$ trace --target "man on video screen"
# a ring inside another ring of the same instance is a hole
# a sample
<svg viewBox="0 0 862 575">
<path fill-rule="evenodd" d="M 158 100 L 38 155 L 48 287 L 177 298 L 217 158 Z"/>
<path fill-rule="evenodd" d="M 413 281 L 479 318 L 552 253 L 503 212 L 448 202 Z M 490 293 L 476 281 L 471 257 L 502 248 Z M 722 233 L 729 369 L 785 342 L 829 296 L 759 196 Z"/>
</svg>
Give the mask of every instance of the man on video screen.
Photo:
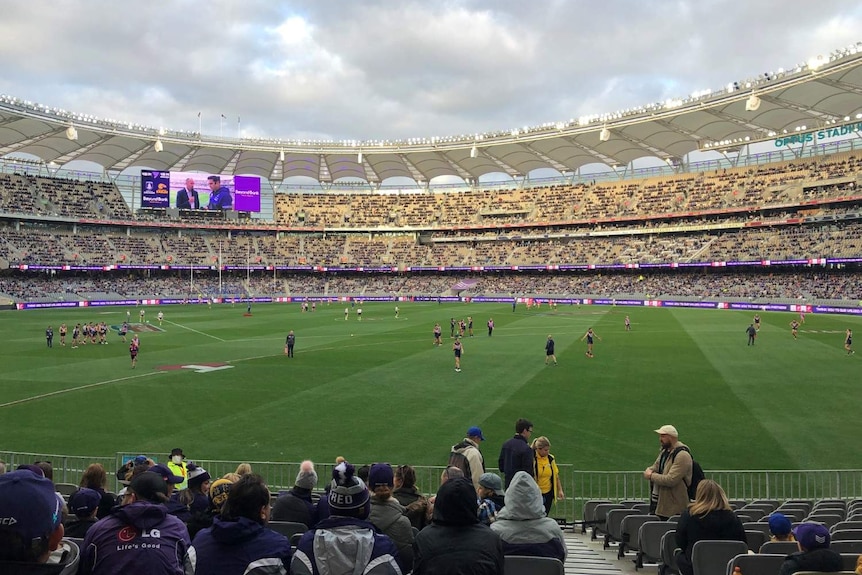
<svg viewBox="0 0 862 575">
<path fill-rule="evenodd" d="M 177 192 L 176 201 L 176 207 L 179 209 L 200 209 L 200 205 L 199 194 L 194 188 L 195 183 L 193 178 L 187 178 L 185 181 L 185 187 Z"/>
<path fill-rule="evenodd" d="M 210 200 L 207 209 L 212 210 L 229 210 L 232 208 L 233 200 L 230 190 L 226 187 L 221 185 L 220 176 L 216 175 L 210 175 L 207 179 L 207 183 L 210 188 L 211 192 Z"/>
</svg>

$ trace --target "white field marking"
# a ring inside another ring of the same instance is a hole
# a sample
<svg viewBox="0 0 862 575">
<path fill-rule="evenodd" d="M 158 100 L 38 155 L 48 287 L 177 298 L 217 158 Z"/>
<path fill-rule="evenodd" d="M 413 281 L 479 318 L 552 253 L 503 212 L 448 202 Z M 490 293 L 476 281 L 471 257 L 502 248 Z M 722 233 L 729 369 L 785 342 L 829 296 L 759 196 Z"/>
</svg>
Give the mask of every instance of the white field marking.
<svg viewBox="0 0 862 575">
<path fill-rule="evenodd" d="M 228 341 L 218 337 L 210 334 L 205 333 L 187 326 L 166 320 L 163 320 L 163 322 L 168 323 L 187 330 L 204 336 L 209 337 L 221 342 L 225 342 Z"/>
<path fill-rule="evenodd" d="M 103 381 L 55 391 L 30 397 L 23 398 L 6 403 L 0 404 L 0 408 L 8 407 L 28 402 L 82 390 L 106 385 L 139 378 L 146 377 L 161 373 L 168 373 L 160 371 L 155 371 L 148 373 L 144 373 L 137 375 Z"/>
</svg>

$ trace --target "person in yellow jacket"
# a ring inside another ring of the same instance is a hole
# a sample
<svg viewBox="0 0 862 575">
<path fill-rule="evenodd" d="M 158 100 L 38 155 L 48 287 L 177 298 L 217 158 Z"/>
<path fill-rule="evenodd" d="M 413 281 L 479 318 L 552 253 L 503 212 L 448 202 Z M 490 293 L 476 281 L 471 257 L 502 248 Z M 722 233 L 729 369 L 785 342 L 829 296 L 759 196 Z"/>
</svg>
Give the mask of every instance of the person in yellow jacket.
<svg viewBox="0 0 862 575">
<path fill-rule="evenodd" d="M 183 478 L 182 483 L 176 485 L 175 489 L 179 491 L 187 487 L 188 475 L 188 470 L 185 461 L 185 457 L 182 448 L 174 448 L 171 452 L 169 461 L 167 464 L 168 469 L 175 475 Z"/>
<path fill-rule="evenodd" d="M 549 515 L 551 507 L 555 499 L 565 497 L 556 462 L 554 456 L 549 453 L 550 443 L 547 437 L 541 436 L 533 440 L 531 446 L 534 452 L 534 466 L 533 475 L 542 494 L 542 499 L 546 515 Z"/>
</svg>

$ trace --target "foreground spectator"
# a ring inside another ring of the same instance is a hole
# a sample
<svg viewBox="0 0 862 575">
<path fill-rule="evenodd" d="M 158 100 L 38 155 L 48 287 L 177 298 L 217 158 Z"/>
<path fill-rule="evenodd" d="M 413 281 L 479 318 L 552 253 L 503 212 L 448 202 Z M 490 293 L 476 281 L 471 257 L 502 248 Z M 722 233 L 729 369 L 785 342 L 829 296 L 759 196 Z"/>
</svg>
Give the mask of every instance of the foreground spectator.
<svg viewBox="0 0 862 575">
<path fill-rule="evenodd" d="M 789 518 L 782 513 L 778 512 L 775 512 L 770 515 L 768 520 L 769 530 L 771 534 L 770 541 L 796 541 L 792 533 L 792 524 Z"/>
<path fill-rule="evenodd" d="M 394 487 L 394 474 L 391 466 L 387 463 L 376 463 L 371 466 L 369 473 L 369 487 L 371 491 L 371 508 L 368 520 L 381 532 L 388 536 L 398 548 L 398 563 L 403 573 L 407 573 L 412 569 L 413 555 L 412 547 L 414 539 L 412 526 L 405 514 L 406 510 L 391 494 Z"/>
<path fill-rule="evenodd" d="M 186 575 L 192 575 L 197 572 L 204 574 L 217 573 L 221 575 L 260 575 L 285 573 L 291 557 L 291 547 L 288 538 L 265 527 L 270 517 L 269 507 L 270 493 L 261 476 L 251 473 L 242 476 L 238 482 L 231 487 L 220 516 L 215 517 L 212 527 L 204 529 L 197 534 L 186 558 Z"/>
<path fill-rule="evenodd" d="M 695 499 L 681 515 L 676 530 L 676 541 L 681 553 L 676 556 L 677 564 L 681 575 L 693 575 L 692 554 L 695 543 L 702 540 L 732 540 L 746 542 L 745 530 L 740 520 L 734 513 L 723 490 L 714 480 L 702 480 L 698 485 Z"/>
<path fill-rule="evenodd" d="M 559 524 L 546 516 L 541 491 L 532 477 L 524 471 L 518 471 L 505 493 L 506 506 L 497 515 L 496 521 L 490 527 L 502 538 L 504 555 L 514 555 L 552 557 L 564 562 L 566 557 L 566 548 Z"/>
<path fill-rule="evenodd" d="M 426 515 L 428 504 L 428 500 L 423 494 L 419 492 L 416 486 L 416 473 L 414 468 L 409 465 L 401 465 L 395 468 L 394 477 L 394 486 L 393 495 L 401 505 L 405 507 L 405 513 L 410 521 L 412 526 L 420 530 L 426 526 Z"/>
<path fill-rule="evenodd" d="M 190 543 L 187 529 L 184 523 L 168 513 L 163 504 L 168 501 L 168 485 L 159 474 L 148 471 L 135 476 L 129 485 L 122 505 L 114 509 L 109 516 L 101 520 L 88 531 L 81 550 L 81 566 L 80 575 L 113 575 L 121 573 L 125 575 L 183 575 L 183 561 Z"/>
<path fill-rule="evenodd" d="M 779 571 L 779 575 L 790 575 L 800 571 L 837 572 L 843 570 L 843 561 L 840 554 L 830 549 L 831 539 L 828 528 L 821 523 L 809 522 L 798 524 L 793 533 L 800 551 L 787 556 Z"/>
<path fill-rule="evenodd" d="M 67 553 L 58 564 L 46 564 L 51 552 L 59 547 L 64 531 L 61 519 L 61 500 L 57 497 L 52 482 L 26 469 L 0 474 L 0 518 L 4 519 L 0 527 L 0 573 L 34 573 L 50 575 L 74 575 L 78 570 L 77 553 Z"/>
<path fill-rule="evenodd" d="M 300 469 L 296 477 L 294 487 L 287 492 L 279 495 L 272 507 L 272 521 L 286 521 L 302 523 L 308 527 L 312 527 L 317 521 L 317 508 L 312 499 L 312 491 L 317 485 L 318 477 L 313 464 L 309 459 L 300 463 Z"/>
<path fill-rule="evenodd" d="M 355 466 L 343 460 L 334 469 L 328 500 L 331 515 L 317 524 L 315 528 L 304 533 L 291 562 L 291 575 L 319 575 L 359 573 L 366 575 L 401 575 L 397 562 L 397 548 L 388 536 L 378 533 L 372 524 L 367 521 L 370 510 L 370 498 L 368 490 L 362 480 L 355 476 Z"/>
<path fill-rule="evenodd" d="M 453 478 L 442 485 L 437 493 L 433 514 L 433 523 L 418 534 L 414 544 L 413 575 L 503 575 L 504 559 L 501 539 L 493 530 L 479 523 L 477 515 L 478 501 L 471 481 L 464 478 Z"/>
<path fill-rule="evenodd" d="M 64 522 L 65 536 L 70 537 L 83 539 L 89 529 L 97 520 L 97 512 L 100 506 L 101 496 L 98 491 L 83 486 L 69 497 L 68 506 L 70 515 Z"/>
<path fill-rule="evenodd" d="M 116 496 L 106 492 L 107 480 L 107 473 L 103 466 L 99 463 L 93 463 L 87 468 L 83 474 L 79 485 L 82 488 L 87 488 L 97 491 L 100 496 L 100 500 L 96 516 L 98 519 L 107 516 L 116 502 Z"/>
</svg>

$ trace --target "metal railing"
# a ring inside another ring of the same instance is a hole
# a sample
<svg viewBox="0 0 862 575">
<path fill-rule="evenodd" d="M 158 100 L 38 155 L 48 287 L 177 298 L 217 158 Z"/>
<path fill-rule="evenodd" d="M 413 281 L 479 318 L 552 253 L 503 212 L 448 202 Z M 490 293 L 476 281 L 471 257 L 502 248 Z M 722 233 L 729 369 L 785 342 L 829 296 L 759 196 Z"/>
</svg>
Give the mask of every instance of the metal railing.
<svg viewBox="0 0 862 575">
<path fill-rule="evenodd" d="M 707 470 L 706 475 L 720 484 L 731 499 L 751 500 L 756 499 L 803 499 L 814 500 L 828 498 L 850 499 L 862 497 L 862 469 L 845 470 Z M 643 471 L 577 471 L 572 465 L 560 465 L 560 477 L 566 497 L 556 503 L 550 515 L 570 521 L 580 519 L 585 501 L 592 499 L 649 501 L 650 485 L 643 477 Z M 98 462 L 105 467 L 108 477 L 108 489 L 115 492 L 123 487 L 116 481 L 115 472 L 132 453 L 118 453 L 111 456 L 80 456 L 0 451 L 0 457 L 10 470 L 21 464 L 39 461 L 50 461 L 54 470 L 54 483 L 79 483 L 82 473 L 91 463 Z M 250 461 L 253 471 L 264 477 L 273 493 L 290 488 L 294 483 L 300 463 L 294 462 Z M 426 494 L 433 494 L 439 485 L 443 466 L 414 466 L 417 478 L 417 489 Z M 203 466 L 214 479 L 236 470 L 239 461 L 195 459 L 196 463 Z M 322 491 L 331 476 L 334 463 L 315 462 L 315 467 L 319 478 L 317 489 Z"/>
</svg>

